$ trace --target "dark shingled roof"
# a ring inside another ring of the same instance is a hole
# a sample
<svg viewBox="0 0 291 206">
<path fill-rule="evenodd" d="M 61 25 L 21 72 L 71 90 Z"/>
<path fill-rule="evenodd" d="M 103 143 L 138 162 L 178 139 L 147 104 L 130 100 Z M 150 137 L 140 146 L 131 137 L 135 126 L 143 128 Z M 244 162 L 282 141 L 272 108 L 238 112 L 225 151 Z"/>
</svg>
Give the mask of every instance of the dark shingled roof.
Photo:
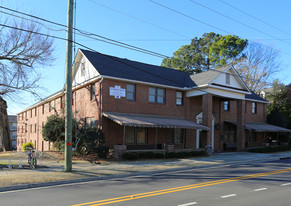
<svg viewBox="0 0 291 206">
<path fill-rule="evenodd" d="M 81 51 L 88 59 L 101 75 L 109 76 L 118 78 L 122 78 L 132 80 L 146 82 L 182 88 L 187 87 L 191 87 L 195 86 L 188 73 L 176 70 L 158 66 L 142 63 L 126 59 L 124 59 L 99 53 L 81 49 Z"/>
<path fill-rule="evenodd" d="M 151 83 L 182 88 L 186 87 L 189 88 L 204 84 L 208 84 L 222 72 L 226 70 L 228 67 L 215 68 L 215 70 L 201 73 L 193 75 L 188 74 L 188 73 L 168 68 L 152 65 L 134 61 L 103 54 L 86 50 L 80 49 L 82 52 L 101 75 L 131 80 Z M 247 99 L 251 99 L 259 101 L 267 102 L 268 101 L 253 93 L 245 96 Z"/>
<path fill-rule="evenodd" d="M 253 100 L 262 101 L 268 103 L 268 101 L 258 95 L 253 92 L 250 94 L 245 95 L 246 100 L 247 99 L 251 99 Z"/>
</svg>

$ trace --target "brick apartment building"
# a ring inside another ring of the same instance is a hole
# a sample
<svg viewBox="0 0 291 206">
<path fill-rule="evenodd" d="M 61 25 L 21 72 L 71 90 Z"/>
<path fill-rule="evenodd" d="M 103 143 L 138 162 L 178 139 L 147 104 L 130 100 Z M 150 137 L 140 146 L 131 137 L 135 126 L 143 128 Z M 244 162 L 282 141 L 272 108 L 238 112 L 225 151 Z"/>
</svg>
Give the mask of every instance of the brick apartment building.
<svg viewBox="0 0 291 206">
<path fill-rule="evenodd" d="M 85 50 L 78 50 L 73 69 L 73 117 L 80 119 L 91 125 L 99 126 L 104 132 L 107 144 L 112 148 L 116 145 L 126 145 L 128 150 L 161 149 L 165 146 L 177 149 L 195 149 L 204 148 L 206 144 L 212 144 L 216 152 L 229 150 L 244 151 L 246 147 L 260 146 L 266 142 L 266 134 L 277 132 L 290 132 L 290 130 L 266 124 L 266 110 L 268 102 L 250 91 L 238 74 L 232 67 L 225 67 L 193 75 L 175 70 L 119 58 Z M 53 114 L 63 115 L 64 101 L 64 91 L 62 90 L 31 106 L 18 114 L 18 133 L 17 148 L 21 150 L 21 145 L 29 141 L 34 143 L 37 149 L 43 151 L 51 149 L 52 144 L 44 141 L 41 134 L 41 130 L 46 121 L 47 117 Z"/>
</svg>

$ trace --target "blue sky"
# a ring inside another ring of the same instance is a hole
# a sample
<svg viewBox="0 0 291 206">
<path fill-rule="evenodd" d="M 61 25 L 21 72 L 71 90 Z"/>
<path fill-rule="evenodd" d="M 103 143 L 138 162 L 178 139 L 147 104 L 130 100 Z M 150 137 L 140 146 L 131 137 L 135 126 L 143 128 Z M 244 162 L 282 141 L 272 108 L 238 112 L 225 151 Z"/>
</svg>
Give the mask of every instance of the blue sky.
<svg viewBox="0 0 291 206">
<path fill-rule="evenodd" d="M 273 76 L 288 85 L 291 81 L 290 73 L 291 57 L 291 27 L 290 23 L 291 15 L 291 0 L 246 0 L 242 1 L 230 0 L 152 0 L 170 8 L 179 11 L 182 15 L 160 6 L 148 0 L 76 0 L 76 28 L 139 47 L 165 55 L 170 56 L 183 45 L 188 44 L 195 36 L 199 37 L 208 32 L 215 32 L 223 35 L 234 34 L 242 38 L 261 43 L 273 47 L 281 52 L 282 67 L 280 72 Z M 67 19 L 67 0 L 0 0 L 0 5 L 66 25 Z M 46 89 L 40 95 L 45 97 L 63 88 L 65 77 L 66 42 L 61 40 L 55 40 L 55 55 L 56 59 L 53 65 L 42 69 L 44 77 L 40 85 Z M 76 41 L 99 52 L 111 55 L 156 65 L 161 65 L 162 58 L 152 56 L 76 35 Z M 8 102 L 8 113 L 15 114 L 39 100 L 30 95 L 23 94 L 23 103 Z M 65 38 L 67 34 L 63 31 L 55 31 L 63 28 L 47 24 L 52 29 L 49 34 Z M 8 16 L 0 13 L 1 21 Z M 238 8 L 249 15 L 240 12 L 232 7 Z M 205 6 L 197 5 L 195 1 Z M 255 19 L 248 15 L 256 17 Z"/>
</svg>

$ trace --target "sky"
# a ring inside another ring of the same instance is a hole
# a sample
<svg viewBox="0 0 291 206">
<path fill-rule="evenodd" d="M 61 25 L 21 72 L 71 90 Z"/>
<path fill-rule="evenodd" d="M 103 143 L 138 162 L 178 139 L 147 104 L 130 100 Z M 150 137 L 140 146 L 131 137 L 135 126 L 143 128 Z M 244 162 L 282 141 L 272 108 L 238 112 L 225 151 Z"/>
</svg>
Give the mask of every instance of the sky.
<svg viewBox="0 0 291 206">
<path fill-rule="evenodd" d="M 224 35 L 235 35 L 253 42 L 258 42 L 264 45 L 272 47 L 280 52 L 280 59 L 282 66 L 279 72 L 273 75 L 273 79 L 278 79 L 285 84 L 291 83 L 290 67 L 291 63 L 291 23 L 290 0 L 245 0 L 241 1 L 235 0 L 76 0 L 75 23 L 75 28 L 88 32 L 158 53 L 166 56 L 170 56 L 183 45 L 189 44 L 194 37 L 201 37 L 204 33 L 213 32 Z M 67 0 L 0 0 L 1 6 L 36 16 L 61 24 L 67 25 Z M 62 89 L 65 83 L 66 47 L 66 41 L 55 39 L 54 44 L 55 50 L 54 54 L 55 60 L 51 65 L 40 69 L 43 75 L 40 86 L 44 88 L 39 95 L 44 98 Z M 75 41 L 101 53 L 160 66 L 163 58 L 154 56 L 95 40 L 76 34 Z M 23 93 L 21 102 L 17 102 L 7 99 L 8 109 L 8 114 L 16 114 L 33 104 L 39 101 L 35 96 Z M 46 26 L 43 31 L 58 37 L 67 38 L 63 27 L 43 22 Z M 12 17 L 1 12 L 6 10 L 0 8 L 0 20 L 3 24 L 3 19 Z M 80 46 L 76 45 L 75 53 Z"/>
</svg>

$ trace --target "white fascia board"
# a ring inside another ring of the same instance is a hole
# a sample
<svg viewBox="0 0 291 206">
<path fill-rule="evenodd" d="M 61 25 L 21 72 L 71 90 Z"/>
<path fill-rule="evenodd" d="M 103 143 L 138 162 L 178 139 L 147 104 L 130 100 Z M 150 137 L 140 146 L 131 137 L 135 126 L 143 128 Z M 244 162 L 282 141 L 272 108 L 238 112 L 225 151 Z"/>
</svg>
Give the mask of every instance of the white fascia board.
<svg viewBox="0 0 291 206">
<path fill-rule="evenodd" d="M 223 90 L 220 88 L 215 88 L 209 87 L 208 90 L 208 92 L 214 95 L 221 96 L 221 97 L 225 97 L 233 99 L 238 99 L 245 100 L 245 93 L 240 93 L 236 91 L 228 90 Z"/>
<path fill-rule="evenodd" d="M 147 85 L 158 87 L 167 88 L 173 89 L 186 91 L 187 90 L 192 89 L 187 87 L 186 88 L 178 87 L 169 86 L 160 84 L 152 83 L 141 81 L 133 80 L 122 78 L 115 77 L 103 75 L 101 76 L 105 79 L 109 79 L 122 81 L 124 82 L 135 83 Z"/>
<path fill-rule="evenodd" d="M 25 111 L 35 108 L 35 107 L 47 102 L 54 100 L 55 98 L 65 93 L 65 89 L 61 90 L 49 96 L 34 104 L 29 107 L 18 113 L 17 114 L 17 115 Z M 80 84 L 76 85 L 78 86 L 74 85 L 73 84 L 73 89 L 76 90 L 83 86 L 83 85 L 88 84 L 92 82 L 95 82 L 102 78 L 100 75 L 85 81 Z"/>
<path fill-rule="evenodd" d="M 243 91 L 230 88 L 217 86 L 215 85 L 209 85 L 209 88 L 215 88 L 216 89 L 229 91 L 238 93 L 247 94 L 251 94 L 251 92 Z"/>
<path fill-rule="evenodd" d="M 206 89 L 205 91 L 201 90 L 190 90 L 192 91 L 187 91 L 186 93 L 186 97 L 191 97 L 200 96 L 208 93 L 208 92 Z"/>
<path fill-rule="evenodd" d="M 24 112 L 34 108 L 37 106 L 47 102 L 64 93 L 64 90 L 59 90 L 61 91 L 56 92 L 53 94 L 49 96 L 34 104 L 30 106 L 22 111 L 18 113 L 17 114 L 17 115 Z"/>
<path fill-rule="evenodd" d="M 77 84 L 78 85 L 73 85 L 73 89 L 77 89 L 81 87 L 86 84 L 88 84 L 92 82 L 92 83 L 97 81 L 103 77 L 101 75 L 97 75 L 99 76 L 96 76 L 92 78 Z"/>
</svg>

